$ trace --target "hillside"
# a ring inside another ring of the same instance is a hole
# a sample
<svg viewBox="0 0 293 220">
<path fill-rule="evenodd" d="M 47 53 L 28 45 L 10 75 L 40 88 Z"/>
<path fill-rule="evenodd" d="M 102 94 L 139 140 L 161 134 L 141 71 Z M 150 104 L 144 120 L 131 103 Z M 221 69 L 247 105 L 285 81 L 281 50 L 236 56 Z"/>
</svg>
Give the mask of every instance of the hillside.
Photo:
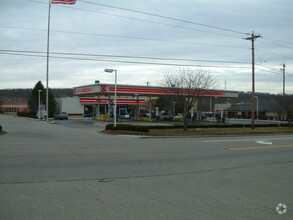
<svg viewBox="0 0 293 220">
<path fill-rule="evenodd" d="M 0 89 L 0 99 L 11 99 L 18 100 L 27 99 L 31 94 L 32 89 Z M 72 97 L 73 95 L 73 89 L 71 88 L 53 88 L 55 89 L 51 89 L 51 90 L 56 98 L 65 97 Z"/>
</svg>

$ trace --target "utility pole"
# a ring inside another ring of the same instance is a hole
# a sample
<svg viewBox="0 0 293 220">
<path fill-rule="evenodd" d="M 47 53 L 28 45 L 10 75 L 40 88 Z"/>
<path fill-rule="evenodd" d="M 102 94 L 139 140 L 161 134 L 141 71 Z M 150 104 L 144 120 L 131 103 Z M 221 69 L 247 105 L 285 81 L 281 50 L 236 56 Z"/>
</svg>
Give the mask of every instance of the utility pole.
<svg viewBox="0 0 293 220">
<path fill-rule="evenodd" d="M 254 49 L 254 41 L 258 38 L 262 36 L 258 35 L 255 35 L 254 32 L 252 32 L 251 37 L 243 38 L 246 40 L 250 40 L 252 43 L 252 87 L 251 104 L 251 129 L 254 129 L 255 127 L 255 66 Z"/>
</svg>

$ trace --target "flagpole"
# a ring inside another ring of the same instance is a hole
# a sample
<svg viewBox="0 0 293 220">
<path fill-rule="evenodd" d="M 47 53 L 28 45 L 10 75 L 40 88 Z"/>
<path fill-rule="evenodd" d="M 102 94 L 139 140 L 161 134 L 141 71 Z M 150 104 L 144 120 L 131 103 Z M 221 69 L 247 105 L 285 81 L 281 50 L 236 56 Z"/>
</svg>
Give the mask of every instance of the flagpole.
<svg viewBox="0 0 293 220">
<path fill-rule="evenodd" d="M 48 22 L 47 39 L 47 55 L 46 78 L 46 107 L 47 115 L 46 120 L 48 123 L 49 113 L 49 51 L 50 29 L 50 21 L 51 5 L 51 0 L 49 0 L 48 18 Z"/>
</svg>

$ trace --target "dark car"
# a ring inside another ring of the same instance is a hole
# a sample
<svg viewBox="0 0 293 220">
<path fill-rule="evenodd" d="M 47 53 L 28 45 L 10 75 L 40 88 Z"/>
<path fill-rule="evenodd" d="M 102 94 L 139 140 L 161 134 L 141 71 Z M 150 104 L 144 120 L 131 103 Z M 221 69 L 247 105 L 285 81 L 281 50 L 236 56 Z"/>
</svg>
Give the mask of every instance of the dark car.
<svg viewBox="0 0 293 220">
<path fill-rule="evenodd" d="M 68 114 L 65 112 L 59 112 L 61 113 L 57 113 L 54 115 L 54 119 L 63 120 L 63 119 L 68 120 Z"/>
</svg>

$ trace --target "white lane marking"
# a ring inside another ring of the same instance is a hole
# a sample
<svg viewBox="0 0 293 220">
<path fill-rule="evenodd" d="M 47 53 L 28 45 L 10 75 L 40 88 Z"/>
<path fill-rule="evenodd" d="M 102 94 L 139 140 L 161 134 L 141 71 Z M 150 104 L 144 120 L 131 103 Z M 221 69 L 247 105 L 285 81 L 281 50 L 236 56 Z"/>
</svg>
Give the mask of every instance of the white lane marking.
<svg viewBox="0 0 293 220">
<path fill-rule="evenodd" d="M 277 145 L 275 146 L 261 146 L 251 147 L 247 147 L 231 148 L 226 148 L 223 150 L 230 150 L 234 151 L 247 150 L 263 149 L 279 148 L 282 148 L 293 147 L 293 145 Z"/>
<path fill-rule="evenodd" d="M 223 142 L 234 142 L 249 141 L 255 141 L 259 140 L 259 137 L 255 137 L 254 139 L 235 139 L 237 138 L 233 139 L 227 139 L 219 140 L 221 139 L 213 140 L 204 140 L 201 142 L 208 143 Z M 293 140 L 293 137 L 287 137 L 289 138 L 281 137 L 279 138 L 269 138 L 272 140 Z"/>
<path fill-rule="evenodd" d="M 256 143 L 261 144 L 267 145 L 271 145 L 272 143 L 273 142 L 265 141 L 256 141 Z"/>
</svg>

